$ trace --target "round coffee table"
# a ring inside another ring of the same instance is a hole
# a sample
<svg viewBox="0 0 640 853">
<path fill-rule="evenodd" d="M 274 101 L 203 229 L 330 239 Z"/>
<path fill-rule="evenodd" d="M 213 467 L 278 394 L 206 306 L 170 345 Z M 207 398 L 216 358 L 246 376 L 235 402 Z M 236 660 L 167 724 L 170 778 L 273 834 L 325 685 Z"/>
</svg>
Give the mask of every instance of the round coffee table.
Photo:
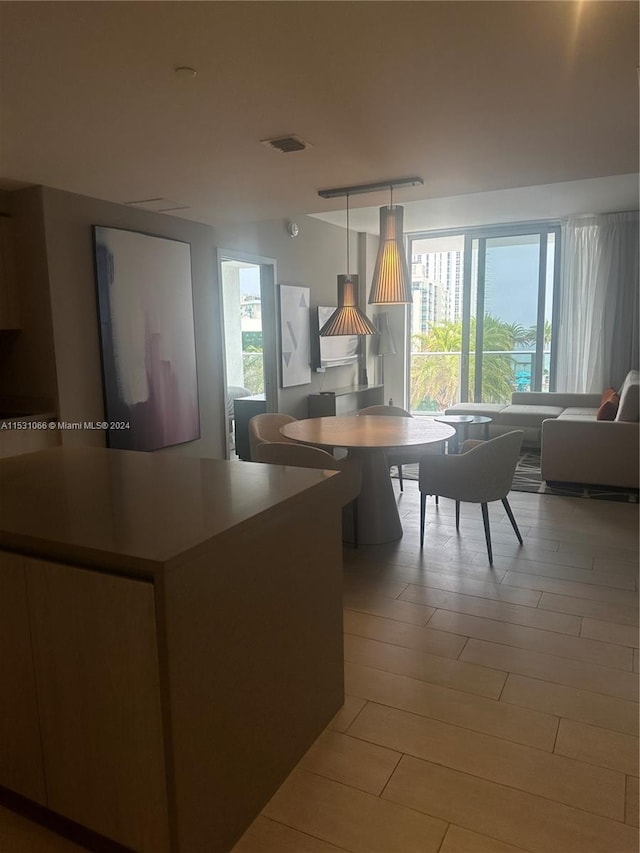
<svg viewBox="0 0 640 853">
<path fill-rule="evenodd" d="M 456 431 L 454 447 L 453 452 L 458 452 L 459 445 L 467 439 L 469 426 L 474 425 L 484 425 L 484 432 L 485 440 L 488 439 L 488 425 L 492 422 L 492 418 L 485 416 L 463 415 L 441 415 L 434 418 L 435 421 L 453 426 Z"/>
</svg>

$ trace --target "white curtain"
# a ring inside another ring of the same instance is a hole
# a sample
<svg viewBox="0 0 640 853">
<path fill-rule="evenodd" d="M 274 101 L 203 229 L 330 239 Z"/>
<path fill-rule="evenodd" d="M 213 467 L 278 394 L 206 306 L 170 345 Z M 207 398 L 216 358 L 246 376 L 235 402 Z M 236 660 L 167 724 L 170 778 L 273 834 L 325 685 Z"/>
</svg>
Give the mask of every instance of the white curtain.
<svg viewBox="0 0 640 853">
<path fill-rule="evenodd" d="M 556 386 L 558 391 L 577 392 L 600 392 L 610 385 L 618 389 L 629 369 L 638 368 L 639 356 L 638 314 L 639 310 L 639 214 L 635 211 L 569 219 L 563 226 L 561 287 Z"/>
</svg>

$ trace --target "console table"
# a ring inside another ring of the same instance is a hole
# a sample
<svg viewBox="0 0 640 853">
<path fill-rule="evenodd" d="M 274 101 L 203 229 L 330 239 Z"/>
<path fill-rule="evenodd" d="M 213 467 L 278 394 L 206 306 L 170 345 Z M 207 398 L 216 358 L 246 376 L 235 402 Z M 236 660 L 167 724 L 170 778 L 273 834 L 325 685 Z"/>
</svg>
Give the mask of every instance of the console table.
<svg viewBox="0 0 640 853">
<path fill-rule="evenodd" d="M 360 385 L 340 388 L 329 392 L 308 395 L 308 414 L 309 418 L 354 414 L 366 407 L 384 404 L 384 387 L 380 385 Z"/>
</svg>

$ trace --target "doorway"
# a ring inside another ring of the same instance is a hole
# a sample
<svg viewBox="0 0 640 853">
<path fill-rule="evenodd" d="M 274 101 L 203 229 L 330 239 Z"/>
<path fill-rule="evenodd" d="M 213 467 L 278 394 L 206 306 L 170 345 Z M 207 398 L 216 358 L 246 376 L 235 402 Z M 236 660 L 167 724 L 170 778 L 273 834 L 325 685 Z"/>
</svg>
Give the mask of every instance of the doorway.
<svg viewBox="0 0 640 853">
<path fill-rule="evenodd" d="M 242 398 L 251 398 L 257 408 L 272 411 L 277 409 L 277 385 L 275 307 L 275 261 L 236 253 L 219 253 L 224 351 L 225 401 L 225 421 L 227 458 L 236 458 L 236 433 L 235 400 Z"/>
</svg>

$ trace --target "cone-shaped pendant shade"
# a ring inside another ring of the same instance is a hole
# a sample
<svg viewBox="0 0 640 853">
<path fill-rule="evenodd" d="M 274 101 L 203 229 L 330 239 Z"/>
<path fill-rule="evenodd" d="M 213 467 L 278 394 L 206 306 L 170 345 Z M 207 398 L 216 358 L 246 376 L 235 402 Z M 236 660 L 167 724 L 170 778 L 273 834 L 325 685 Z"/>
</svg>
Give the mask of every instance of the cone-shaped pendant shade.
<svg viewBox="0 0 640 853">
<path fill-rule="evenodd" d="M 411 285 L 402 238 L 403 232 L 403 206 L 385 206 L 380 209 L 380 227 L 379 248 L 373 275 L 369 304 L 399 304 L 412 302 Z"/>
<path fill-rule="evenodd" d="M 365 315 L 361 311 L 357 305 L 358 275 L 338 275 L 338 307 L 319 331 L 319 336 L 362 335 L 374 335 L 378 333 L 376 329 Z"/>
</svg>

